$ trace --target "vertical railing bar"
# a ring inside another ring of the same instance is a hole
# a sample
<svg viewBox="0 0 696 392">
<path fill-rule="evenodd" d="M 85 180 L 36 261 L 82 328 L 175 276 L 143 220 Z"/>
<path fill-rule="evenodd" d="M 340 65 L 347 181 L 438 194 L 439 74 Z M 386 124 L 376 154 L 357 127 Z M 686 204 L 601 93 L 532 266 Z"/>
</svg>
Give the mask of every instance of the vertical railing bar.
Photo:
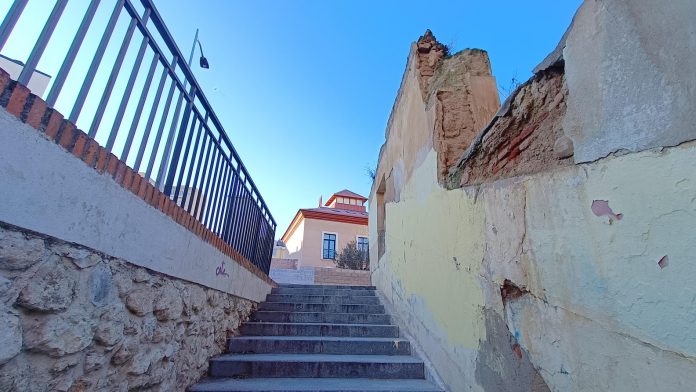
<svg viewBox="0 0 696 392">
<path fill-rule="evenodd" d="M 204 217 L 202 223 L 208 227 L 208 224 L 210 211 L 214 206 L 214 198 L 215 186 L 214 182 L 217 172 L 219 165 L 220 155 L 215 146 L 213 146 L 212 154 L 214 155 L 210 172 L 209 171 L 206 186 L 206 194 L 210 194 L 210 203 L 206 207 Z"/>
<path fill-rule="evenodd" d="M 191 86 L 191 89 L 187 98 L 188 102 L 184 111 L 178 130 L 176 138 L 171 155 L 171 162 L 168 162 L 168 172 L 164 181 L 165 188 L 168 186 L 172 186 L 175 178 L 181 152 L 189 120 L 193 116 L 195 119 L 195 114 L 192 110 L 194 103 L 195 94 L 196 90 L 195 86 Z M 173 140 L 175 127 L 172 122 L 170 140 Z M 164 174 L 167 168 L 160 167 L 160 173 Z M 179 95 L 180 102 L 184 95 Z M 169 157 L 170 155 L 166 149 L 167 152 L 165 156 Z"/>
<path fill-rule="evenodd" d="M 229 204 L 227 215 L 225 218 L 225 225 L 223 231 L 223 235 L 227 243 L 231 245 L 232 229 L 232 223 L 235 210 L 238 203 L 236 203 L 236 196 L 238 188 L 239 176 L 235 168 L 231 166 L 233 172 L 232 183 L 232 187 L 230 195 Z"/>
<path fill-rule="evenodd" d="M 17 80 L 21 84 L 28 85 L 30 80 L 43 53 L 51 37 L 67 3 L 67 0 L 57 0 L 31 52 L 23 67 Z"/>
<path fill-rule="evenodd" d="M 212 218 L 213 231 L 219 234 L 219 230 L 218 226 L 220 214 L 224 211 L 225 207 L 224 200 L 228 185 L 227 180 L 229 170 L 228 166 L 229 164 L 226 159 L 223 159 L 221 163 L 221 167 L 220 171 L 221 173 L 219 178 L 220 184 L 218 192 L 218 208 L 213 211 Z"/>
<path fill-rule="evenodd" d="M 154 53 L 150 67 L 134 114 L 121 157 L 121 160 L 125 162 L 130 154 L 130 150 L 135 133 L 139 124 L 140 119 L 151 85 L 158 62 L 159 57 L 158 53 Z"/>
<path fill-rule="evenodd" d="M 94 80 L 98 68 L 100 64 L 111 36 L 112 34 L 123 6 L 123 0 L 118 0 L 111 15 L 96 51 L 84 80 L 72 109 L 69 120 L 75 124 L 83 107 L 84 102 Z"/>
<path fill-rule="evenodd" d="M 167 98 L 158 128 L 154 143 L 146 171 L 146 177 L 151 180 L 151 174 L 161 139 L 164 128 L 166 124 L 166 120 L 168 116 L 172 98 L 173 98 L 175 87 L 175 83 L 172 79 L 172 83 L 169 90 Z"/>
<path fill-rule="evenodd" d="M 215 233 L 219 235 L 218 224 L 220 214 L 222 213 L 225 207 L 224 201 L 225 197 L 225 192 L 227 187 L 228 165 L 226 161 L 222 159 L 219 180 L 220 184 L 217 193 L 217 203 L 218 207 L 213 211 L 212 215 L 211 224 Z"/>
<path fill-rule="evenodd" d="M 175 130 L 179 124 L 179 116 L 186 91 L 185 90 L 181 90 L 178 98 L 173 120 L 171 124 L 162 157 L 161 165 L 160 165 L 156 179 L 156 187 L 162 191 L 164 187 L 164 174 L 166 170 L 170 165 L 170 162 L 172 150 L 172 146 L 175 135 Z M 193 104 L 193 97 L 191 97 L 188 107 Z M 192 87 L 193 91 L 195 91 L 195 87 Z"/>
<path fill-rule="evenodd" d="M 47 106 L 53 107 L 62 89 L 63 85 L 72 66 L 95 14 L 101 0 L 91 0 L 91 1 L 79 27 L 63 62 L 56 76 L 46 99 Z"/>
<path fill-rule="evenodd" d="M 198 161 L 196 165 L 195 174 L 193 181 L 190 186 L 192 190 L 192 197 L 188 201 L 187 211 L 193 214 L 191 207 L 193 203 L 194 198 L 199 200 L 202 195 L 202 188 L 200 189 L 196 188 L 203 161 L 204 152 L 208 136 L 203 125 L 203 121 L 199 126 L 199 133 L 202 128 L 202 134 L 203 138 L 200 144 L 200 154 L 197 153 Z M 194 194 L 194 190 L 198 190 L 198 195 Z M 196 217 L 198 220 L 199 218 L 197 215 Z"/>
<path fill-rule="evenodd" d="M 151 131 L 152 126 L 158 110 L 166 79 L 168 72 L 165 64 L 160 80 L 156 94 L 150 109 L 150 112 L 147 123 L 143 130 L 143 138 L 140 143 L 140 145 L 134 166 L 134 170 L 138 173 Z"/>
<path fill-rule="evenodd" d="M 147 45 L 148 38 L 144 36 L 129 78 L 126 85 L 112 128 L 107 141 L 106 147 L 107 151 L 111 152 L 123 119 L 123 117 L 129 101 L 135 81 L 138 76 Z"/>
<path fill-rule="evenodd" d="M 213 227 L 212 223 L 213 219 L 214 211 L 219 208 L 218 205 L 218 196 L 220 183 L 219 176 L 222 171 L 222 155 L 220 151 L 216 150 L 216 158 L 215 168 L 213 174 L 211 178 L 211 189 L 212 199 L 211 208 L 207 210 L 206 215 L 206 223 L 210 230 L 213 231 Z"/>
<path fill-rule="evenodd" d="M 211 149 L 214 143 L 212 139 L 212 135 L 209 135 L 206 131 L 206 136 L 208 136 L 208 144 L 207 142 L 205 157 L 203 165 L 201 166 L 200 179 L 200 185 L 201 195 L 196 202 L 194 210 L 198 216 L 198 219 L 201 224 L 203 224 L 203 216 L 204 214 L 203 209 L 207 207 L 208 203 L 208 196 L 207 192 L 204 187 L 204 185 L 206 182 L 206 173 L 208 169 L 208 165 L 211 151 Z M 201 199 L 205 199 L 203 205 L 200 204 Z"/>
<path fill-rule="evenodd" d="M 245 208 L 245 204 L 244 202 L 246 198 L 246 191 L 244 183 L 245 180 L 242 178 L 242 174 L 238 170 L 238 187 L 237 192 L 235 196 L 237 198 L 235 216 L 234 214 L 232 226 L 234 230 L 236 230 L 233 240 L 235 244 L 235 248 L 240 249 L 241 245 L 240 241 L 243 235 L 240 229 L 243 223 L 243 215 Z"/>
<path fill-rule="evenodd" d="M 28 2 L 28 0 L 15 0 L 8 12 L 3 21 L 0 25 L 0 50 L 2 50 L 10 35 L 16 23 L 20 17 L 24 9 Z"/>
<path fill-rule="evenodd" d="M 131 17 L 131 20 L 117 56 L 108 79 L 103 93 L 91 124 L 88 134 L 90 137 L 94 138 L 97 132 L 101 122 L 112 91 L 119 73 L 135 29 L 137 21 Z M 149 10 L 145 10 L 145 16 L 147 17 L 149 13 Z"/>
<path fill-rule="evenodd" d="M 245 199 L 244 200 L 244 210 L 243 215 L 244 221 L 243 223 L 246 230 L 244 230 L 243 234 L 241 246 L 243 249 L 243 253 L 246 258 L 249 259 L 249 238 L 251 234 L 249 229 L 251 221 L 250 217 L 251 213 L 252 203 L 253 201 L 250 193 L 248 189 L 244 186 Z M 246 183 L 246 177 L 245 180 Z"/>
<path fill-rule="evenodd" d="M 232 168 L 228 162 L 224 162 L 224 175 L 222 179 L 222 183 L 223 187 L 221 191 L 220 208 L 216 211 L 215 218 L 215 230 L 218 235 L 222 237 L 222 223 L 223 219 L 228 207 L 229 192 L 231 185 L 230 181 L 231 177 Z"/>
<path fill-rule="evenodd" d="M 191 144 L 197 123 L 198 119 L 196 115 L 192 113 L 193 120 L 191 121 L 191 125 L 185 149 L 184 150 L 184 155 L 182 161 L 181 170 L 178 179 L 176 187 L 174 191 L 173 200 L 177 201 L 182 182 L 185 172 L 186 167 L 188 164 L 188 157 Z M 182 199 L 181 207 L 184 208 L 184 200 L 185 194 L 184 192 Z M 192 163 L 188 166 L 193 166 L 193 161 Z"/>
<path fill-rule="evenodd" d="M 227 237 L 227 223 L 229 216 L 230 210 L 232 207 L 231 200 L 232 202 L 232 193 L 234 189 L 234 178 L 235 174 L 234 169 L 228 161 L 227 166 L 227 179 L 224 181 L 228 184 L 225 190 L 225 206 L 224 210 L 220 214 L 220 219 L 218 223 L 218 228 L 220 232 L 220 237 L 226 242 L 228 242 Z"/>
<path fill-rule="evenodd" d="M 254 209 L 255 221 L 253 225 L 254 229 L 252 232 L 252 238 L 250 239 L 253 243 L 252 248 L 253 250 L 250 258 L 251 262 L 261 269 L 263 269 L 256 257 L 258 250 L 258 245 L 260 240 L 259 233 L 259 226 L 262 218 L 260 212 L 258 205 L 256 205 Z"/>
<path fill-rule="evenodd" d="M 193 173 L 193 169 L 196 164 L 196 159 L 198 155 L 198 148 L 202 132 L 202 121 L 199 121 L 198 130 L 196 134 L 195 141 L 192 152 L 191 162 L 188 172 L 186 176 L 186 181 L 184 185 L 184 193 L 182 197 L 182 208 L 186 208 L 185 206 L 188 199 L 188 190 L 191 185 L 191 177 Z M 194 193 L 192 188 L 191 194 L 195 197 L 195 193 Z M 190 210 L 186 211 L 190 213 Z"/>
</svg>

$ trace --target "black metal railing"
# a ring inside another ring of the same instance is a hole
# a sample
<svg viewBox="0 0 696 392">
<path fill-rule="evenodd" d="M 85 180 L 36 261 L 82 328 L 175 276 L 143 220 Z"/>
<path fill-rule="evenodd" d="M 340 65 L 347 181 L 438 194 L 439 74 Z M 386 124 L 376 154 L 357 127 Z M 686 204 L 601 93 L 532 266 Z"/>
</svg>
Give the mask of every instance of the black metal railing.
<svg viewBox="0 0 696 392">
<path fill-rule="evenodd" d="M 28 42 L 27 34 L 14 28 L 24 18 L 30 18 L 35 29 L 41 24 L 27 7 L 28 0 L 14 0 L 0 25 L 0 51 L 7 59 L 13 56 L 7 44 L 16 41 L 14 47 L 32 47 L 25 59 L 17 59 L 22 68 L 16 79 L 63 113 L 70 113 L 69 119 L 147 179 L 203 224 L 263 271 L 268 274 L 276 224 L 263 199 L 160 15 L 151 0 L 91 0 L 85 9 L 72 9 L 82 20 L 73 32 L 63 23 L 67 0 L 56 0 L 37 38 Z M 33 82 L 35 78 L 48 78 L 46 69 L 36 70 L 40 62 L 50 68 L 52 63 L 56 77 L 46 83 L 44 91 Z M 42 56 L 52 44 L 59 44 L 70 42 L 61 56 Z M 37 0 L 42 9 L 46 9 L 47 0 Z M 94 49 L 86 49 L 85 41 L 96 44 Z M 108 7 L 105 12 L 99 13 L 100 7 Z M 61 34 L 53 34 L 58 25 Z"/>
</svg>

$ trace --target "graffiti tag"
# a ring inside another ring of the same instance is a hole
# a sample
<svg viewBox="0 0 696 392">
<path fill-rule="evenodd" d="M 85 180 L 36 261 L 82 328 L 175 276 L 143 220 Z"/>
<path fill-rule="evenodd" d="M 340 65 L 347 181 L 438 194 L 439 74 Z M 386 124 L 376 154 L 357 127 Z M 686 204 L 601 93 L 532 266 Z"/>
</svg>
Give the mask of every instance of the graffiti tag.
<svg viewBox="0 0 696 392">
<path fill-rule="evenodd" d="M 227 276 L 230 276 L 226 273 L 225 268 L 224 262 L 222 262 L 220 266 L 216 267 L 215 273 L 216 271 L 216 276 L 220 276 L 220 275 L 229 277 Z"/>
</svg>

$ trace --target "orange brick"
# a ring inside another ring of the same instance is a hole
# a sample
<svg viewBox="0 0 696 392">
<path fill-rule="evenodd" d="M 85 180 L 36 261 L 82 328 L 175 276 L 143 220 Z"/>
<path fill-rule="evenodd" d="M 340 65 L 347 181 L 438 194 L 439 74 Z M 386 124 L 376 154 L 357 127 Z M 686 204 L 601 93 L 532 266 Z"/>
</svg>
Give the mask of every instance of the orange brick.
<svg viewBox="0 0 696 392">
<path fill-rule="evenodd" d="M 143 178 L 142 177 L 139 186 L 139 188 L 137 193 L 138 197 L 139 197 L 144 200 L 146 195 L 148 183 L 147 179 Z"/>
<path fill-rule="evenodd" d="M 57 110 L 49 109 L 51 112 L 44 132 L 46 136 L 53 140 L 58 136 L 61 127 L 63 123 L 63 116 Z"/>
<path fill-rule="evenodd" d="M 167 205 L 167 199 L 169 198 L 162 197 L 158 202 L 156 208 L 161 211 L 164 212 L 165 209 Z"/>
<path fill-rule="evenodd" d="M 21 115 L 24 110 L 25 105 L 31 91 L 25 86 L 15 82 L 15 84 L 6 108 L 7 111 L 12 114 L 19 119 Z"/>
<path fill-rule="evenodd" d="M 89 167 L 94 167 L 96 163 L 97 155 L 99 146 L 96 141 L 93 140 L 88 137 L 86 144 L 85 150 L 83 154 L 82 159 Z"/>
<path fill-rule="evenodd" d="M 78 158 L 81 158 L 84 153 L 86 145 L 88 141 L 88 136 L 83 132 L 79 130 L 76 130 L 77 133 L 77 137 L 73 148 L 71 152 Z"/>
<path fill-rule="evenodd" d="M 120 161 L 113 153 L 109 153 L 108 156 L 108 160 L 106 170 L 112 177 L 115 176 L 116 172 L 118 168 L 118 163 L 119 165 Z"/>
<path fill-rule="evenodd" d="M 108 162 L 109 154 L 105 149 L 98 145 L 97 159 L 96 163 L 95 168 L 99 173 L 103 173 L 105 170 L 107 166 Z"/>
<path fill-rule="evenodd" d="M 130 189 L 133 194 L 138 195 L 138 194 L 140 187 L 140 183 L 142 179 L 142 178 L 139 174 L 134 171 L 133 172 L 133 180 L 132 178 Z"/>
<path fill-rule="evenodd" d="M 60 135 L 58 142 L 62 147 L 69 151 L 71 151 L 74 145 L 76 140 L 77 134 L 75 126 L 71 122 L 64 120 L 61 128 Z"/>
<path fill-rule="evenodd" d="M 126 166 L 126 169 L 124 175 L 122 183 L 121 181 L 121 186 L 129 191 L 135 174 L 133 171 L 130 167 Z"/>
<path fill-rule="evenodd" d="M 31 107 L 28 112 L 27 117 L 25 122 L 36 129 L 39 129 L 42 123 L 45 113 L 46 113 L 47 105 L 45 101 L 39 97 L 34 96 Z"/>
<path fill-rule="evenodd" d="M 2 95 L 12 80 L 7 72 L 6 72 L 2 69 L 0 69 L 0 96 L 3 96 Z"/>
<path fill-rule="evenodd" d="M 147 185 L 145 200 L 149 205 L 151 201 L 155 194 L 156 190 L 156 189 L 152 184 L 148 182 Z"/>
<path fill-rule="evenodd" d="M 122 161 L 118 160 L 118 165 L 114 179 L 118 184 L 122 184 L 126 171 L 128 168 L 126 164 Z"/>
</svg>

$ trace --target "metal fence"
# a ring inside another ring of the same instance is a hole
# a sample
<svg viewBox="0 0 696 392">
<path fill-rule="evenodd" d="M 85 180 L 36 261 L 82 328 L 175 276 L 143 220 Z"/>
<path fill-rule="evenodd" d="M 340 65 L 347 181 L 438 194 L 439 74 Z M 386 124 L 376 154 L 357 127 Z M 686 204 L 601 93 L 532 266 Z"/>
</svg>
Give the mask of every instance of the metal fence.
<svg viewBox="0 0 696 392">
<path fill-rule="evenodd" d="M 59 40 L 70 44 L 61 60 L 57 60 L 57 70 L 43 96 L 49 106 L 54 106 L 61 98 L 60 112 L 70 113 L 68 119 L 150 181 L 213 232 L 266 273 L 269 269 L 276 224 L 263 199 L 165 24 L 151 0 L 114 0 L 110 2 L 91 0 L 84 10 L 78 10 L 81 22 L 70 38 L 61 33 Z M 68 0 L 57 0 L 44 21 L 32 25 L 41 30 L 37 38 L 22 44 L 33 46 L 26 59 L 19 59 L 22 68 L 17 81 L 28 86 L 48 48 L 57 25 L 61 22 Z M 22 18 L 33 18 L 24 12 L 29 0 L 14 0 L 0 25 L 0 54 L 10 39 L 26 39 L 21 32 L 13 31 Z M 119 23 L 127 25 L 120 41 L 113 33 Z M 88 49 L 83 44 L 90 33 L 97 47 Z M 108 7 L 104 18 L 94 18 L 99 6 Z M 89 59 L 84 66 L 74 67 L 77 56 Z M 108 46 L 114 48 L 115 57 L 104 59 Z M 92 106 L 92 116 L 84 115 L 83 110 L 87 104 Z M 95 81 L 101 81 L 101 87 L 95 87 Z M 46 0 L 36 0 L 46 7 Z"/>
</svg>

